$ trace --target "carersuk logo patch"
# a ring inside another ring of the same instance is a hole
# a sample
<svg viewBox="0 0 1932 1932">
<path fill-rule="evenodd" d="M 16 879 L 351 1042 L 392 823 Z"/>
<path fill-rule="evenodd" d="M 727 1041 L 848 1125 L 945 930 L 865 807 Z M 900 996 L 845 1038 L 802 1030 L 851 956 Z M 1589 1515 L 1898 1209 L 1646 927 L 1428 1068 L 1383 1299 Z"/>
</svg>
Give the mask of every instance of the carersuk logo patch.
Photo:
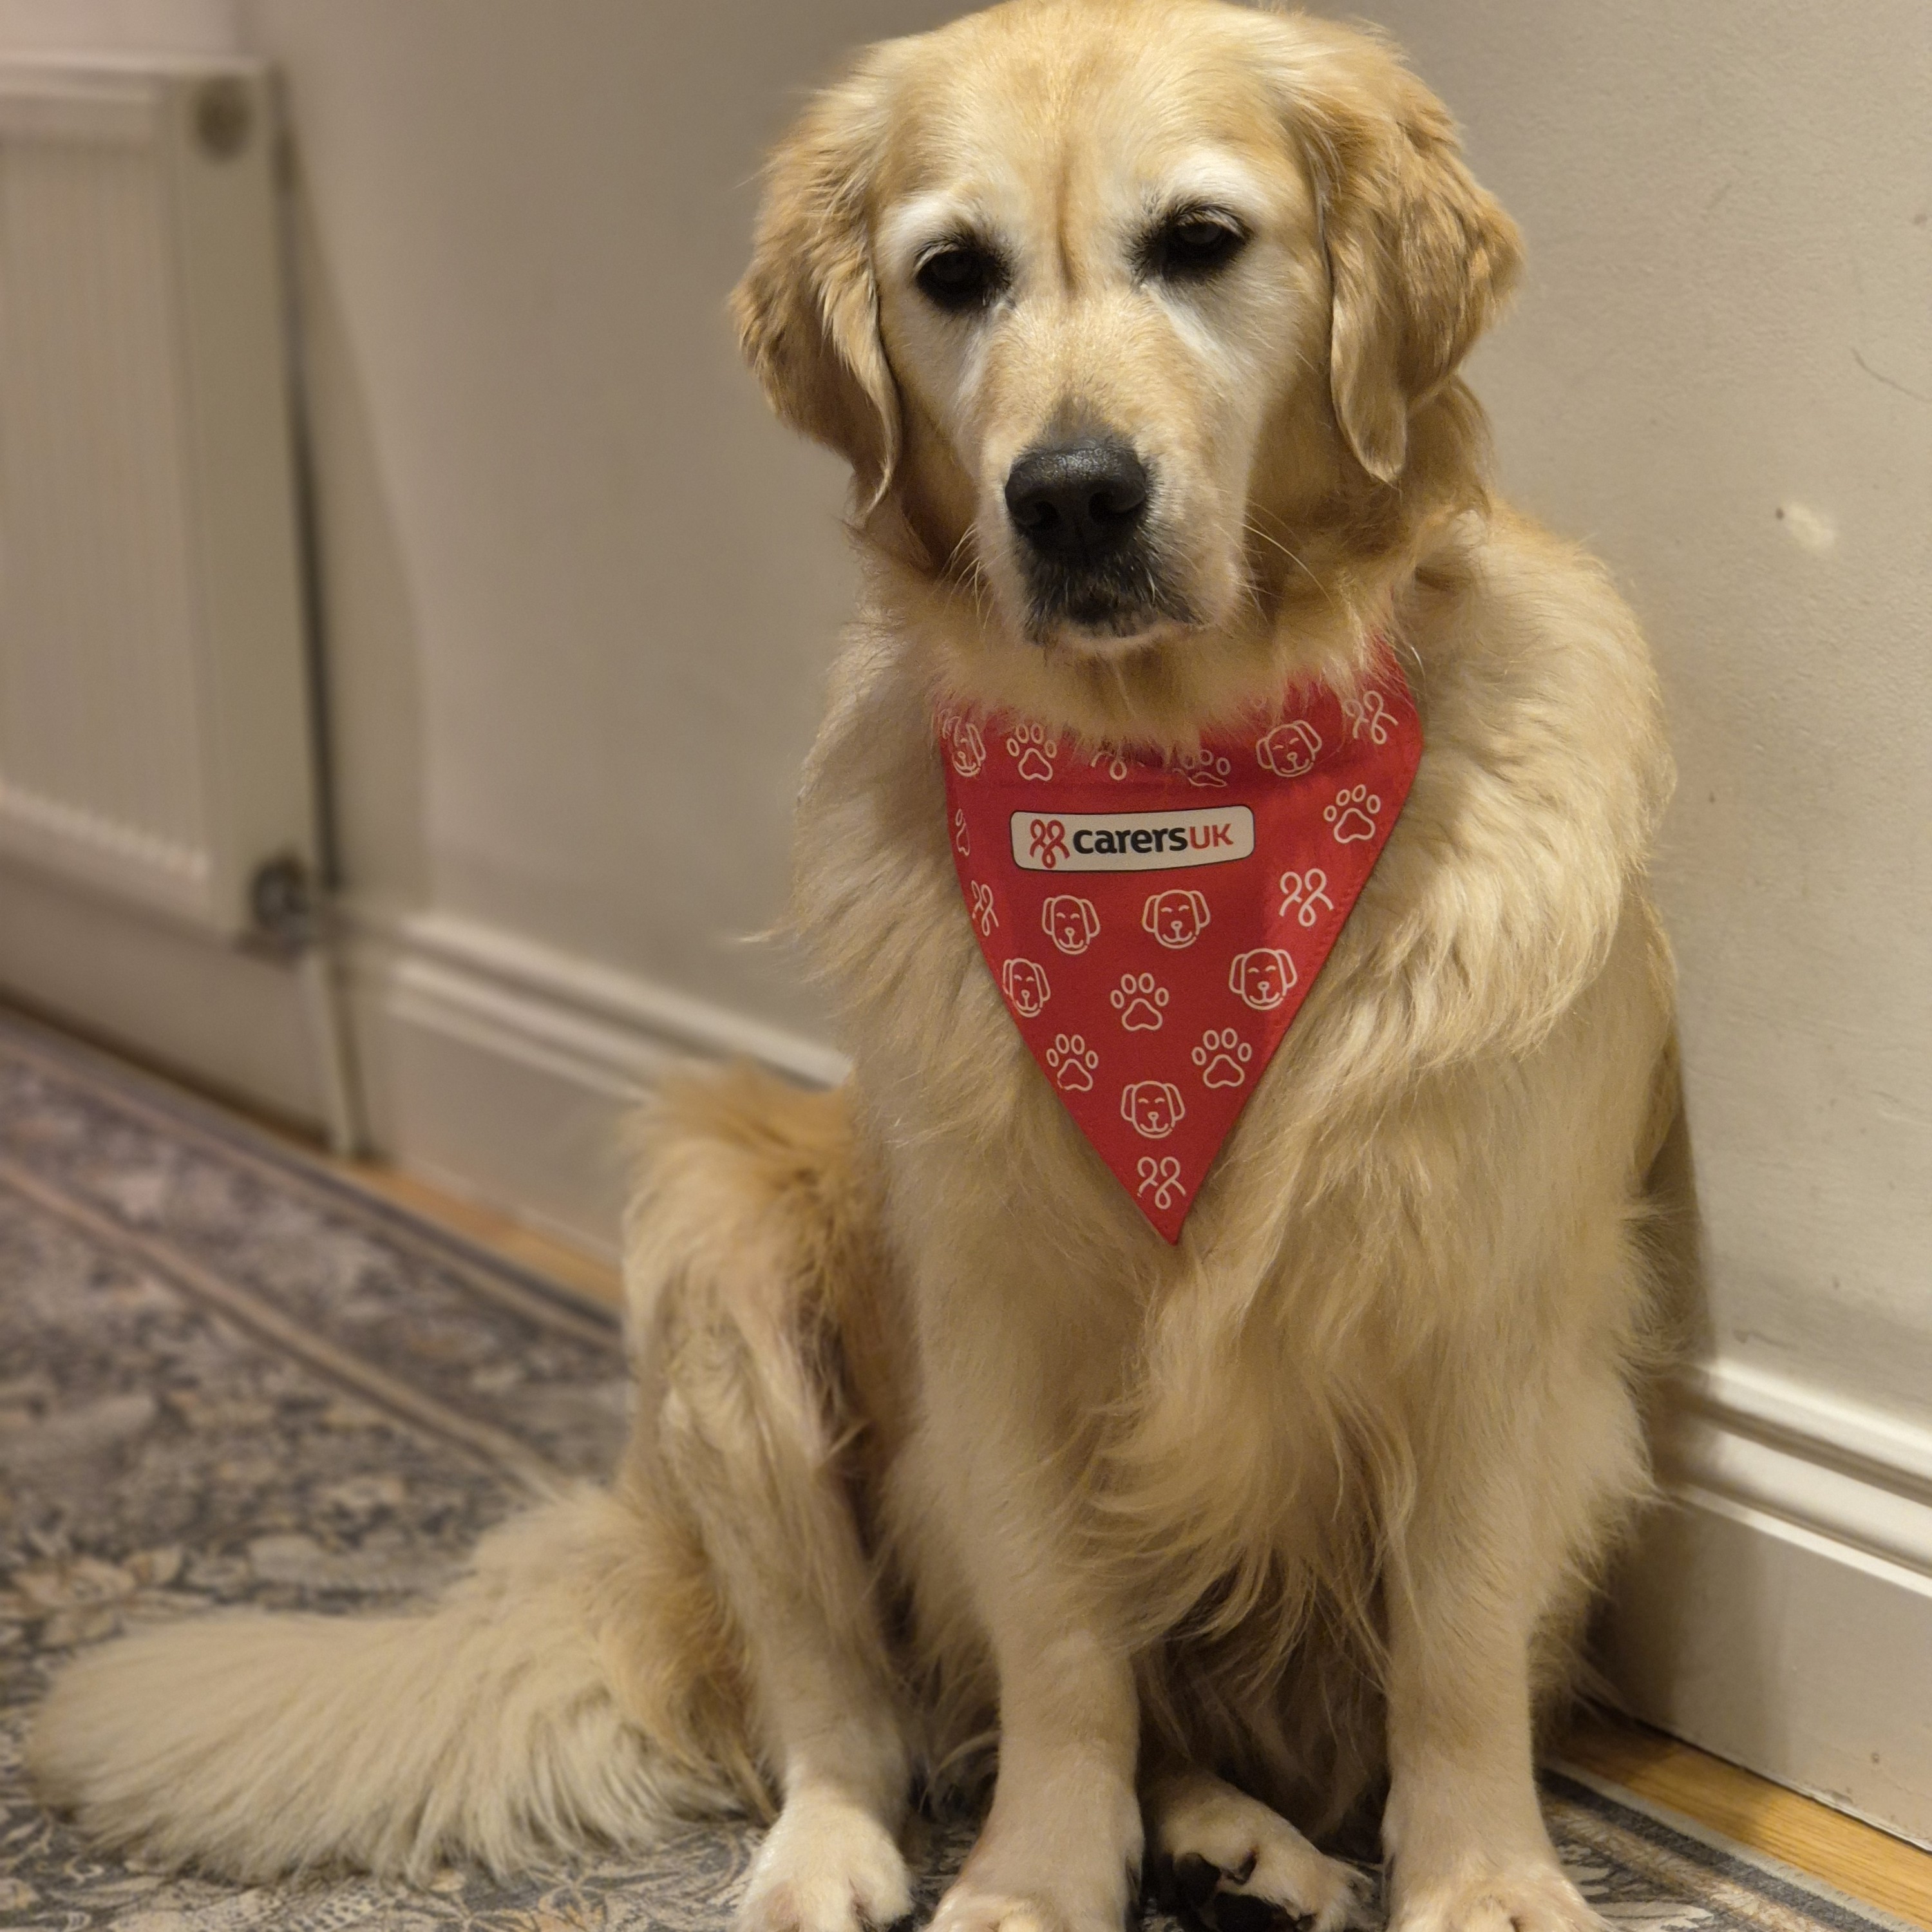
<svg viewBox="0 0 1932 1932">
<path fill-rule="evenodd" d="M 1196 810 L 1060 813 L 1021 809 L 1010 814 L 1010 842 L 1015 862 L 1026 870 L 1067 872 L 1156 871 L 1228 863 L 1248 857 L 1254 851 L 1254 813 L 1244 805 Z"/>
</svg>

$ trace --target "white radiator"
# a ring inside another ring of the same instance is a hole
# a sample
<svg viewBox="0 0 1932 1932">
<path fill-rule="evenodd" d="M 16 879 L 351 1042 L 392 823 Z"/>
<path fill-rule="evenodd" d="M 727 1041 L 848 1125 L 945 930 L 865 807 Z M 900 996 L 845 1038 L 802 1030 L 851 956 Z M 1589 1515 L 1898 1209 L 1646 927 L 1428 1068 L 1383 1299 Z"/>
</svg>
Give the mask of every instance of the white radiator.
<svg viewBox="0 0 1932 1932">
<path fill-rule="evenodd" d="M 252 65 L 76 68 L 0 64 L 0 855 L 232 937 L 248 929 L 251 880 L 279 858 L 314 866 L 316 821 L 279 242 L 274 88 Z"/>
</svg>

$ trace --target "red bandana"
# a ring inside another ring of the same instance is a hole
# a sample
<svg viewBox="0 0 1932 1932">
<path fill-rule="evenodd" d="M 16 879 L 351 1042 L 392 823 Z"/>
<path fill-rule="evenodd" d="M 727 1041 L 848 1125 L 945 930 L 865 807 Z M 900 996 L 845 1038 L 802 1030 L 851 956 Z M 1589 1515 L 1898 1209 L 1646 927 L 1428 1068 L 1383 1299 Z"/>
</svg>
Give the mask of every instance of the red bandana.
<svg viewBox="0 0 1932 1932">
<path fill-rule="evenodd" d="M 1082 1132 L 1164 1238 L 1174 1243 L 1210 1166 L 1322 969 L 1403 806 L 1422 751 L 1420 722 L 1408 688 L 1392 659 L 1357 700 L 1317 688 L 1247 726 L 1204 740 L 1198 754 L 1178 762 L 1107 748 L 1076 764 L 1071 745 L 1039 725 L 1006 717 L 944 712 L 938 721 L 952 837 L 959 880 L 980 946 L 1023 1039 Z"/>
</svg>

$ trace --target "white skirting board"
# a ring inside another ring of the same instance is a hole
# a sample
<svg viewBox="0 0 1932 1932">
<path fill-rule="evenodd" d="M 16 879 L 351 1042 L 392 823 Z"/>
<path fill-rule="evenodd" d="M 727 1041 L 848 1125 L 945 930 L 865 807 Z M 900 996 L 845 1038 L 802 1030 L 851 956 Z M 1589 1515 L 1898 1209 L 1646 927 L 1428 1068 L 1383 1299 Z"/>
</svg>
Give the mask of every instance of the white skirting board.
<svg viewBox="0 0 1932 1932">
<path fill-rule="evenodd" d="M 128 1048 L 200 1084 L 298 1123 L 319 1124 L 322 1111 L 299 980 L 287 961 L 228 943 L 203 924 L 170 917 L 107 893 L 80 889 L 40 868 L 0 856 L 0 992 Z"/>
<path fill-rule="evenodd" d="M 615 1255 L 623 1195 L 623 1127 L 626 1118 L 656 1075 L 676 1062 L 747 1057 L 809 1085 L 831 1084 L 844 1076 L 844 1060 L 826 1046 L 667 988 L 456 916 L 434 912 L 393 916 L 364 908 L 350 914 L 350 981 L 368 1109 L 376 1144 L 406 1168 L 492 1203 L 597 1252 Z"/>
<path fill-rule="evenodd" d="M 1629 1710 L 1677 1736 L 1923 1844 L 1932 1846 L 1932 1431 L 1743 1364 L 1720 1363 L 1687 1375 L 1657 1448 L 1666 1495 L 1618 1576 L 1608 1632 L 1608 1664 Z"/>
</svg>

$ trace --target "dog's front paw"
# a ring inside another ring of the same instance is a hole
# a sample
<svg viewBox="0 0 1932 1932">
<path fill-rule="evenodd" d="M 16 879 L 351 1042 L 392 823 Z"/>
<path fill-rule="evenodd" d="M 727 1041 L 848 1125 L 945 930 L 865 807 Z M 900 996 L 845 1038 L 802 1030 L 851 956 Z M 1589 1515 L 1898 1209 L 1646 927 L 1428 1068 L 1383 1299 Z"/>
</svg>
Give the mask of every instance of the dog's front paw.
<svg viewBox="0 0 1932 1932">
<path fill-rule="evenodd" d="M 1123 1906 L 1094 1904 L 1086 1910 L 1041 1893 L 1004 1892 L 986 1889 L 963 1878 L 944 1895 L 928 1932 L 1120 1932 L 1124 1915 Z"/>
<path fill-rule="evenodd" d="M 913 1903 L 910 1875 L 892 1833 L 872 1814 L 846 1799 L 802 1792 L 787 1802 L 754 1859 L 736 1918 L 736 1932 L 878 1932 L 910 1915 Z"/>
<path fill-rule="evenodd" d="M 1604 1922 L 1550 1856 L 1522 1858 L 1440 1881 L 1408 1882 L 1398 1859 L 1395 1895 L 1388 1932 L 1605 1932 Z"/>
<path fill-rule="evenodd" d="M 1092 1768 L 1074 1763 L 1022 1784 L 1004 1767 L 994 1801 L 977 1842 L 936 1910 L 928 1932 L 1123 1932 L 1142 1862 L 1143 1820 L 1139 1800 L 1130 1780 L 1093 1775 Z"/>
<path fill-rule="evenodd" d="M 1160 1902 L 1214 1932 L 1286 1932 L 1290 1925 L 1333 1932 L 1360 1919 L 1368 1882 L 1359 1870 L 1323 1855 L 1288 1820 L 1220 1780 L 1203 1775 L 1175 1781 L 1154 1794 L 1150 1806 L 1156 1814 L 1149 1880 Z"/>
</svg>

